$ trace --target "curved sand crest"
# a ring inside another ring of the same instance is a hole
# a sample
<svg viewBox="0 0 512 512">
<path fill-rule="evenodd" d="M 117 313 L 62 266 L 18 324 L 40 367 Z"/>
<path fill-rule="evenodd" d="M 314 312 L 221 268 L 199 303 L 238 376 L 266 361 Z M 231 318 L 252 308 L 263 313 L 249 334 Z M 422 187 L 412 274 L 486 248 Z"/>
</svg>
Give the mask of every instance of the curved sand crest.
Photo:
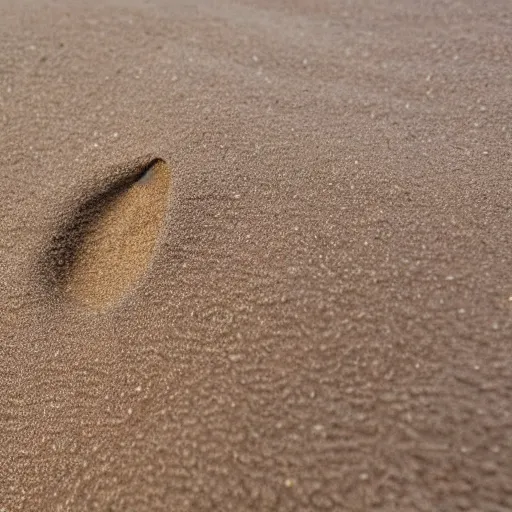
<svg viewBox="0 0 512 512">
<path fill-rule="evenodd" d="M 122 297 L 129 287 L 145 273 L 151 257 L 166 210 L 170 183 L 170 170 L 167 164 L 161 160 L 153 160 L 143 169 L 134 182 L 125 184 L 106 197 L 93 201 L 83 214 L 86 220 L 77 226 L 67 229 L 76 229 L 78 233 L 63 233 L 68 237 L 75 237 L 78 241 L 67 257 L 72 261 L 66 266 L 62 266 L 58 280 L 63 283 L 62 292 L 71 299 L 94 310 L 100 310 Z"/>
</svg>

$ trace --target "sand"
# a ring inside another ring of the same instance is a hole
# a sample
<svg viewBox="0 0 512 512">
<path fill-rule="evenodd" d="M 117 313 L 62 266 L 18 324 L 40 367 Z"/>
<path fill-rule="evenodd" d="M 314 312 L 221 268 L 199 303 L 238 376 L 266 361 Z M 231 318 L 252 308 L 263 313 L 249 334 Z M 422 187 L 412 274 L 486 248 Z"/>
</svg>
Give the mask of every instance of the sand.
<svg viewBox="0 0 512 512">
<path fill-rule="evenodd" d="M 70 275 L 60 276 L 65 289 L 60 291 L 62 299 L 79 302 L 83 306 L 100 310 L 117 303 L 146 272 L 167 206 L 170 182 L 170 170 L 164 162 L 158 161 L 148 168 L 136 182 L 117 190 L 115 194 L 93 211 L 99 210 L 90 223 L 86 223 L 83 235 L 75 226 L 65 234 L 71 236 L 78 232 L 80 240 L 66 244 L 72 248 L 72 254 L 64 255 L 73 260 L 66 272 Z"/>
<path fill-rule="evenodd" d="M 0 511 L 83 510 L 376 510 L 503 511 L 512 509 L 512 245 L 510 241 L 512 198 L 512 7 L 510 2 L 336 1 L 170 1 L 43 2 L 0 0 L 0 144 L 1 166 L 0 239 Z M 157 163 L 154 176 L 141 177 L 150 162 Z"/>
</svg>

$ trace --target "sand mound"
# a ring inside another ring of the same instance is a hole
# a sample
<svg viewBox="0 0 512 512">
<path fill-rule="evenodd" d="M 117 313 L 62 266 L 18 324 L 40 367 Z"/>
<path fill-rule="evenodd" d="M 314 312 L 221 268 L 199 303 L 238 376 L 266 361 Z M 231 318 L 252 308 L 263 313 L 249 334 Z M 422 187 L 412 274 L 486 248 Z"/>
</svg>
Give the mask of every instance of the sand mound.
<svg viewBox="0 0 512 512">
<path fill-rule="evenodd" d="M 115 302 L 145 273 L 166 211 L 170 180 L 170 170 L 166 163 L 161 160 L 153 160 L 137 172 L 134 178 L 115 185 L 106 192 L 90 199 L 78 207 L 78 213 L 74 222 L 64 228 L 58 239 L 68 241 L 67 246 L 57 242 L 54 252 L 60 255 L 53 270 L 57 281 L 61 285 L 57 288 L 65 297 L 92 309 L 99 310 Z"/>
</svg>

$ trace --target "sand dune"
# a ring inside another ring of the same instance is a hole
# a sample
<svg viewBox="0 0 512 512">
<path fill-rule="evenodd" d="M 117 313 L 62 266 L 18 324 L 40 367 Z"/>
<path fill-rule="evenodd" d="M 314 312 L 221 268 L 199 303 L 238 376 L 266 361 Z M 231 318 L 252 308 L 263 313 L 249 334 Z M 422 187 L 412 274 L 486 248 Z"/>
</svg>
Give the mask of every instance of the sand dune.
<svg viewBox="0 0 512 512">
<path fill-rule="evenodd" d="M 0 510 L 178 510 L 444 510 L 503 511 L 512 509 L 512 351 L 511 215 L 512 163 L 511 2 L 341 1 L 168 1 L 44 2 L 0 0 L 0 182 Z"/>
</svg>

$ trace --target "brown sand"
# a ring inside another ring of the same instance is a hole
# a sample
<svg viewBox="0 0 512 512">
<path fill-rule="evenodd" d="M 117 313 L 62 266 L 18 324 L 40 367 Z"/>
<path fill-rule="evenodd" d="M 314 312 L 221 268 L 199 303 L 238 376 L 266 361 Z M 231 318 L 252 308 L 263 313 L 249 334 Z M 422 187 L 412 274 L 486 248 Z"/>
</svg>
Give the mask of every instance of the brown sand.
<svg viewBox="0 0 512 512">
<path fill-rule="evenodd" d="M 512 4 L 508 1 L 257 1 L 111 0 L 99 2 L 0 0 L 0 141 L 2 197 L 0 211 L 0 511 L 196 510 L 506 511 L 512 509 L 512 241 L 512 47 Z M 166 161 L 172 171 L 172 193 L 162 213 L 165 184 L 157 185 L 154 205 L 137 186 L 99 210 L 98 233 L 108 231 L 109 237 L 87 238 L 75 220 L 109 184 L 123 181 L 128 164 L 149 153 Z M 137 205 L 143 219 L 154 217 L 143 239 L 122 250 L 109 226 L 139 223 L 130 217 Z M 114 262 L 102 254 L 115 252 L 120 279 L 102 281 L 92 270 Z M 72 283 L 71 294 L 58 293 L 63 282 Z"/>
</svg>

